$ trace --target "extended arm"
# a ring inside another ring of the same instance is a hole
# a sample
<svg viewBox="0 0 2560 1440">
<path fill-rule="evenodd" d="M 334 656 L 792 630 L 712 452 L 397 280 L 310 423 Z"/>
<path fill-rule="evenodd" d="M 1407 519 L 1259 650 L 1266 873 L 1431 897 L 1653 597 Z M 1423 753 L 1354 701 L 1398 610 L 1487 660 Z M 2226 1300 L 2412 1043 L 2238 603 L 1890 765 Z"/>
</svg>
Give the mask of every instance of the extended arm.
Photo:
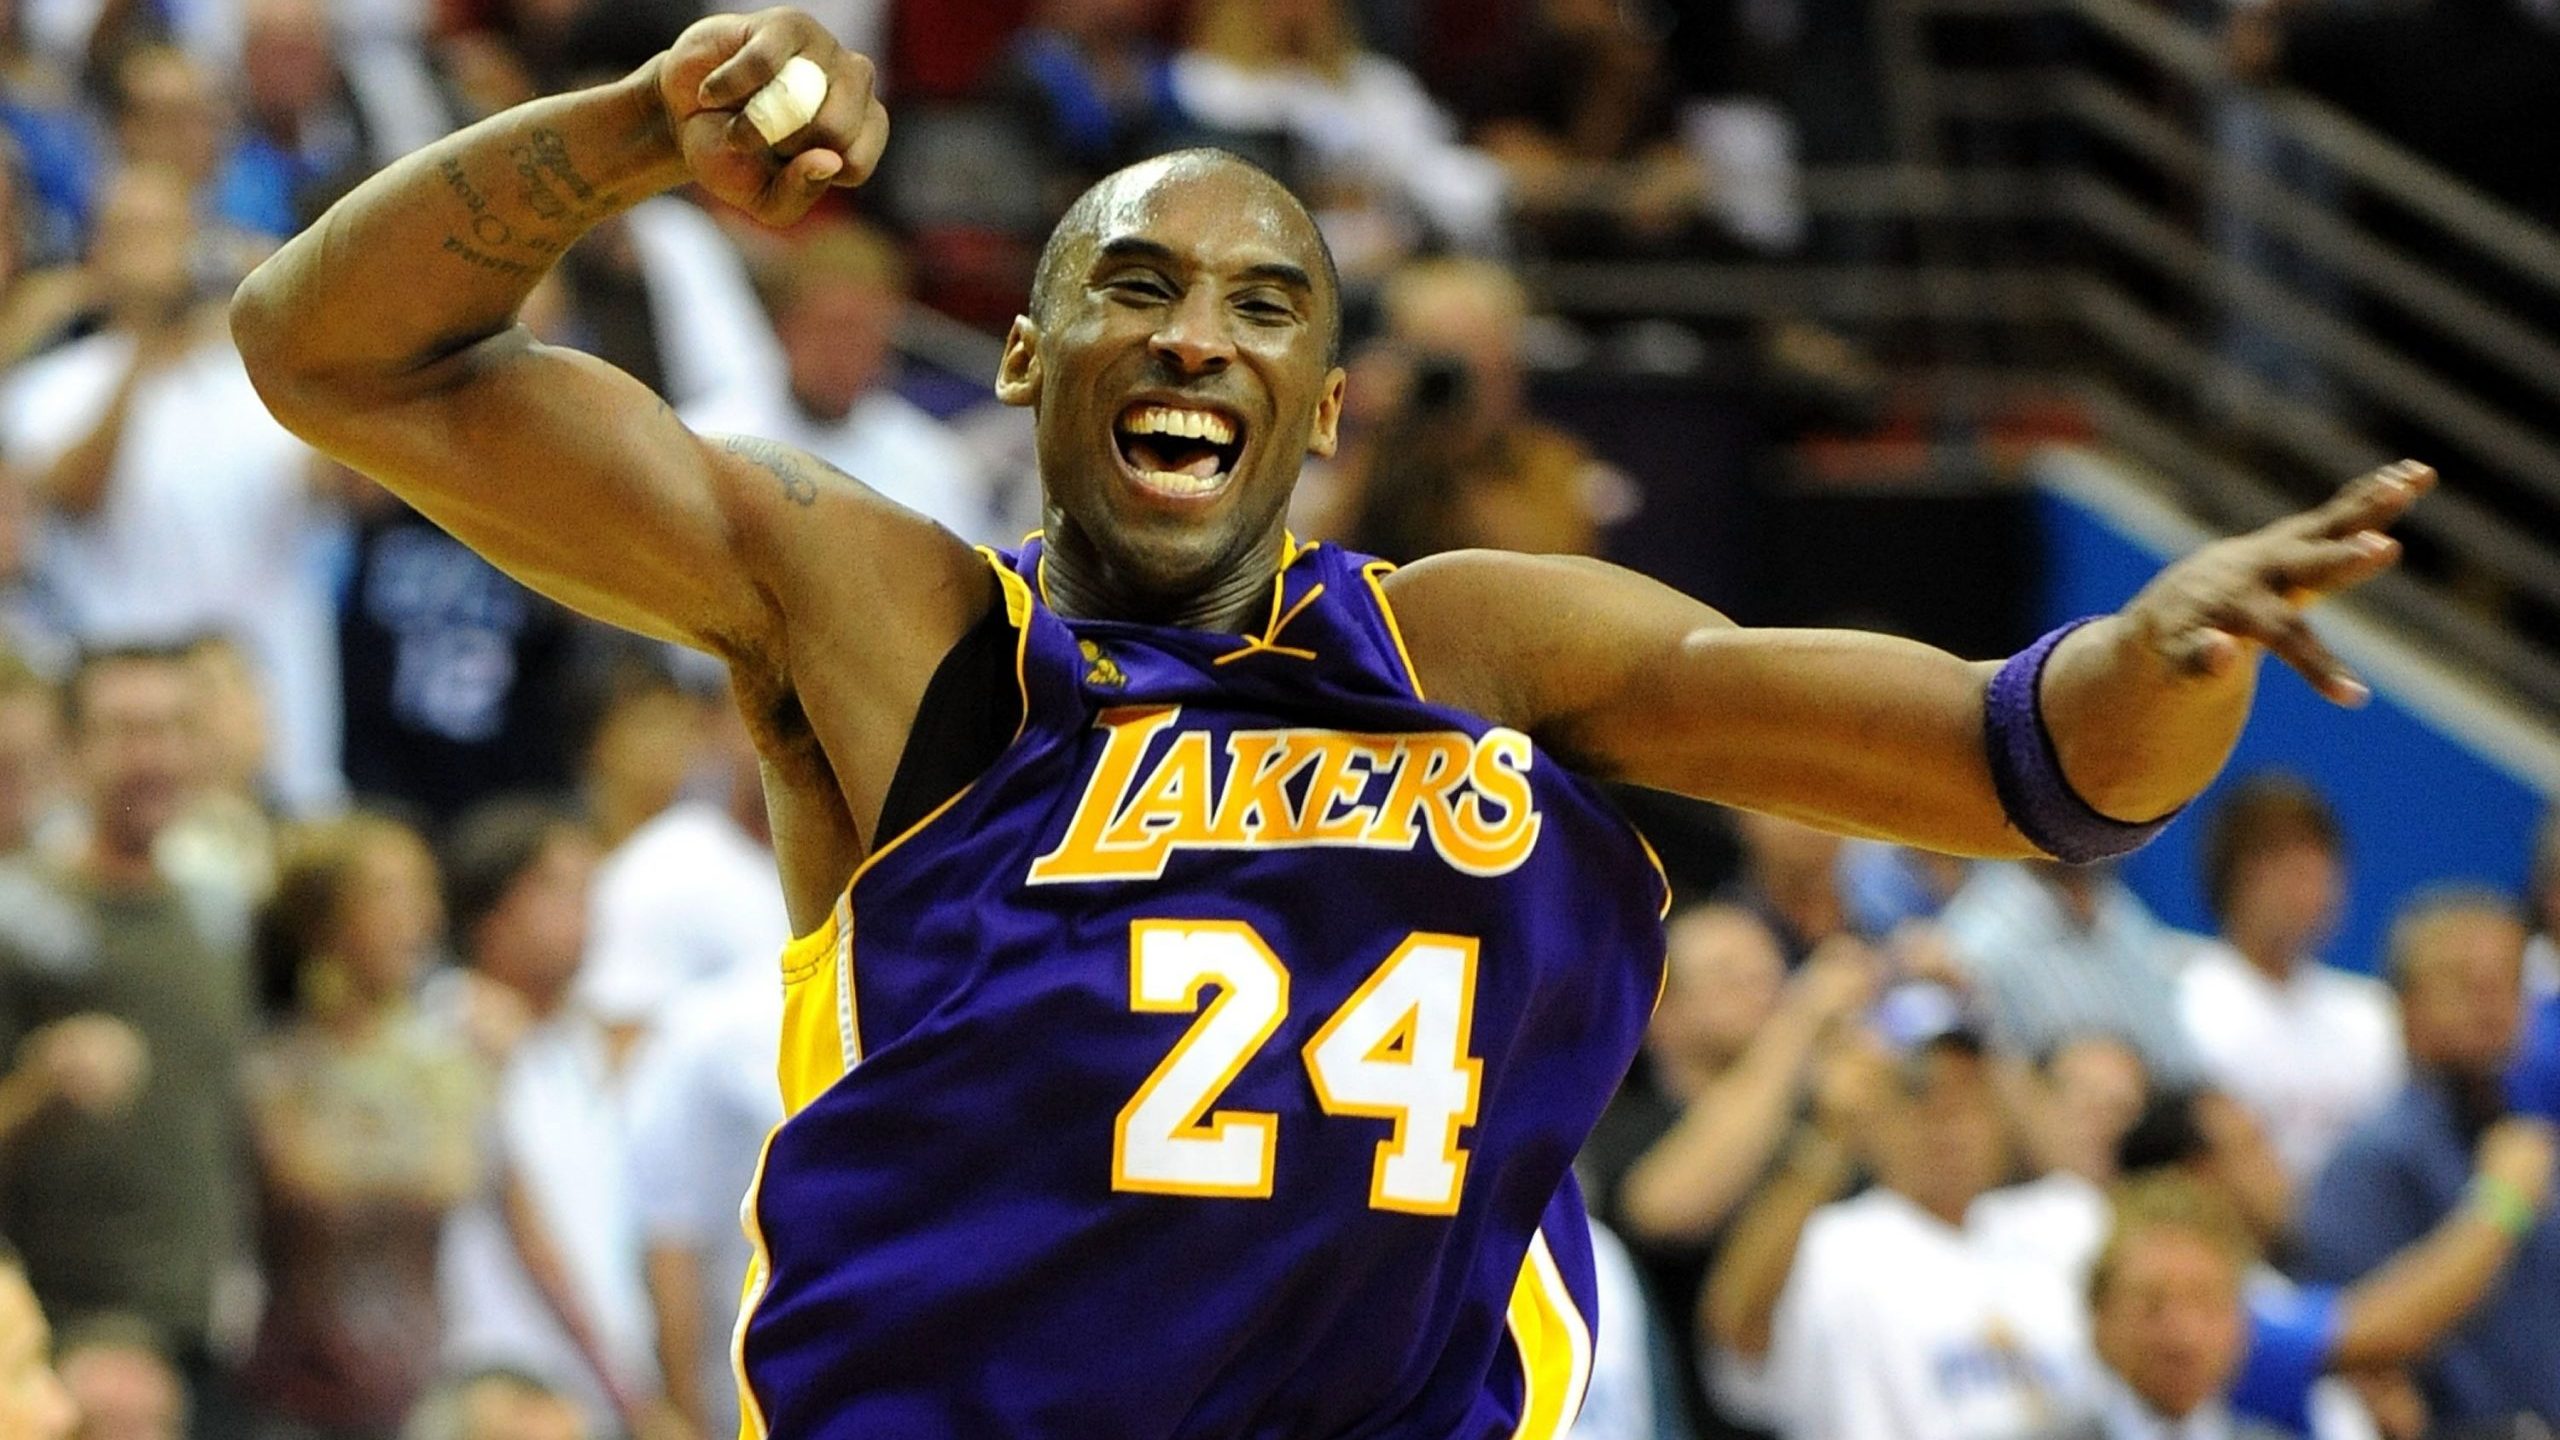
<svg viewBox="0 0 2560 1440">
<path fill-rule="evenodd" d="M 2488 1295 L 2549 1198 L 2553 1175 L 2553 1132 L 2541 1121 L 2509 1118 L 2482 1136 L 2475 1174 L 2475 1198 L 2455 1210 L 2427 1234 L 2349 1288 L 2341 1296 L 2338 1335 L 2330 1357 L 2331 1369 L 2352 1370 L 2404 1365 L 2419 1359 Z"/>
<path fill-rule="evenodd" d="M 1789 1133 L 1821 1035 L 1833 1022 L 1873 995 L 1874 963 L 1862 948 L 1816 956 L 1791 983 L 1787 1000 L 1736 1061 L 1689 1104 L 1678 1123 L 1640 1157 L 1623 1181 L 1621 1212 L 1629 1230 L 1650 1243 L 1703 1244 L 1757 1185 Z"/>
<path fill-rule="evenodd" d="M 1702 1329 L 1722 1346 L 1749 1361 L 1758 1361 L 1768 1352 L 1779 1302 L 1786 1288 L 1806 1224 L 1819 1209 L 1839 1196 L 1854 1175 L 1854 1166 L 1847 1147 L 1817 1130 L 1807 1129 L 1785 1165 L 1742 1211 L 1697 1301 Z"/>
<path fill-rule="evenodd" d="M 1524 729 L 1577 763 L 1609 776 L 1861 834 L 1975 855 L 2024 856 L 2037 851 L 2009 821 L 1985 754 L 1985 691 L 1997 669 L 1906 640 L 1847 631 L 1747 629 L 1663 586 L 1595 561 L 1462 552 L 1417 563 L 1387 581 L 1426 694 Z M 2301 620 L 2309 602 L 2360 583 L 2394 562 L 2398 546 L 2381 532 L 2432 483 L 2432 471 L 2405 464 L 2368 475 L 2321 508 L 2204 549 L 2168 568 L 2121 612 L 2074 631 L 2051 655 L 2041 675 L 2041 715 L 2069 788 L 2101 816 L 2138 823 L 2172 812 L 2211 781 L 2234 745 L 2254 694 L 2256 654 L 2271 649 L 2341 702 L 2360 697 L 2361 688 Z"/>
</svg>

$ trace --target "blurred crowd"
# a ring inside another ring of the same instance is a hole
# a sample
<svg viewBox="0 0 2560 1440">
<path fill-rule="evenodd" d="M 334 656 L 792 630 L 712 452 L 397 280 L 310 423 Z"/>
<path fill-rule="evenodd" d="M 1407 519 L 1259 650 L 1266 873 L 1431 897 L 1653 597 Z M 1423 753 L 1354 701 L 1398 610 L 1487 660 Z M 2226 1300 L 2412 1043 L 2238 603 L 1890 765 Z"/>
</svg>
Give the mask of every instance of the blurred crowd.
<svg viewBox="0 0 2560 1440">
<path fill-rule="evenodd" d="M 754 758 L 715 664 L 609 632 L 516 584 L 379 488 L 314 456 L 267 418 L 229 342 L 220 302 L 260 257 L 382 163 L 521 98 L 629 71 L 701 12 L 690 0 L 0 0 L 0 1239 L 0 1440 L 688 1439 L 735 1429 L 728 1341 L 748 1252 L 736 1212 L 779 1106 L 771 1066 L 784 918 Z M 2548 1218 L 2560 1083 L 2560 834 L 2545 836 L 2531 897 L 2448 891 L 2403 915 L 2382 982 L 2320 963 L 2348 860 L 2319 796 L 2270 778 L 2211 816 L 2216 937 L 2168 932 L 2104 871 L 1951 863 L 1758 818 L 1682 813 L 1670 979 L 1639 1069 L 1582 1158 L 1610 1314 L 1580 1435 L 1835 1438 L 2545 1435 L 2560 1419 L 2560 1225 Z M 695 425 L 799 444 L 973 540 L 1004 544 L 1039 522 L 1027 418 L 987 404 L 981 327 L 1012 315 L 1050 220 L 1093 177 L 1166 146 L 1213 142 L 1267 163 L 1311 200 L 1346 272 L 1358 340 L 1344 450 L 1301 488 L 1296 527 L 1399 559 L 1464 545 L 1597 554 L 1641 506 L 1637 487 L 1529 406 L 1529 373 L 1564 344 L 1512 268 L 1521 257 L 1784 253 L 1805 242 L 1799 152 L 1855 150 L 1876 109 L 1834 33 L 1788 2 L 1369 0 L 822 0 L 807 7 L 887 66 L 900 140 L 874 186 L 778 236 L 667 195 L 602 226 L 565 258 L 524 321 L 638 375 Z"/>
</svg>

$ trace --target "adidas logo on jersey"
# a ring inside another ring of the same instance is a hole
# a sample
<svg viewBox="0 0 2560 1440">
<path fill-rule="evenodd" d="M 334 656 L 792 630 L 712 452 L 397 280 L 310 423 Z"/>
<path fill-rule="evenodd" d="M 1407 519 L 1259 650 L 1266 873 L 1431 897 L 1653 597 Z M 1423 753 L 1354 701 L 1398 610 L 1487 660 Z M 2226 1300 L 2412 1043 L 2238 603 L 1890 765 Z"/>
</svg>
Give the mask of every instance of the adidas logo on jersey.
<svg viewBox="0 0 2560 1440">
<path fill-rule="evenodd" d="M 1498 876 L 1516 869 L 1533 851 L 1541 825 L 1527 775 L 1535 754 L 1526 735 L 1501 727 L 1475 738 L 1458 731 L 1373 734 L 1314 729 L 1243 730 L 1226 736 L 1224 769 L 1214 764 L 1210 732 L 1175 729 L 1180 707 L 1129 707 L 1102 712 L 1097 722 L 1109 735 L 1061 842 L 1031 865 L 1027 883 L 1048 884 L 1158 878 L 1174 850 L 1331 846 L 1409 851 L 1426 839 L 1446 862 L 1469 875 Z M 1159 749 L 1156 739 L 1171 729 L 1173 738 Z"/>
</svg>

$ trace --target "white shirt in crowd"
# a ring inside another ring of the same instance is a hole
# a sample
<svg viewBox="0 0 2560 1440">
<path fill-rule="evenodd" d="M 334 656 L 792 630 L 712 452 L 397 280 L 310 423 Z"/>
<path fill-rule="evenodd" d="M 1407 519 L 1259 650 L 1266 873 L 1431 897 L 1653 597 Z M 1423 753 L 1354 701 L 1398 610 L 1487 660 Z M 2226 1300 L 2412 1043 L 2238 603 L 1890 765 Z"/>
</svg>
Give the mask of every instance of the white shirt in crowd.
<svg viewBox="0 0 2560 1440">
<path fill-rule="evenodd" d="M 2537 934 L 2528 943 L 2525 961 L 2525 980 L 2528 999 L 2537 1002 L 2560 993 L 2560 942 L 2547 934 Z"/>
<path fill-rule="evenodd" d="M 2106 1239 L 2111 1217 L 2108 1193 L 2086 1177 L 2055 1170 L 2038 1179 L 1986 1193 L 1968 1211 L 1968 1229 L 1982 1238 L 1993 1253 L 2009 1261 L 2049 1269 L 2064 1275 L 2075 1294 L 2085 1294 L 2088 1275 Z M 2316 1382 L 2309 1401 L 2312 1440 L 2379 1440 L 2378 1430 L 2361 1400 L 2344 1380 L 2331 1376 Z M 2253 1294 L 2283 1296 L 2296 1290 L 2293 1281 L 2263 1263 L 2250 1272 L 2246 1282 Z"/>
<path fill-rule="evenodd" d="M 1654 1440 L 1657 1434 L 1651 1316 L 1637 1272 L 1623 1242 L 1595 1217 L 1590 1222 L 1598 1310 L 1590 1375 L 1582 1407 L 1569 1432 L 1569 1440 Z"/>
<path fill-rule="evenodd" d="M 1881 1188 L 1820 1208 L 1807 1223 L 1775 1317 L 1764 1374 L 1772 1421 L 1792 1440 L 2003 1440 L 2034 1435 L 2085 1418 L 2095 1406 L 2095 1375 L 2084 1305 L 2064 1275 L 2049 1266 L 2019 1263 L 1975 1231 L 1950 1227 L 1895 1191 Z"/>
<path fill-rule="evenodd" d="M 627 1393 L 646 1396 L 656 1390 L 654 1337 L 643 1279 L 638 1220 L 631 1191 L 625 1117 L 601 1024 L 572 1006 L 528 1030 L 508 1057 L 491 1119 L 489 1181 L 447 1219 L 438 1267 L 447 1364 L 456 1370 L 503 1364 L 535 1373 L 580 1402 L 596 1434 L 618 1434 L 623 1427 L 604 1386 L 559 1323 L 521 1262 L 505 1223 L 501 1185 L 509 1173 L 522 1179 L 568 1273 L 575 1298 Z"/>
<path fill-rule="evenodd" d="M 644 1241 L 651 1246 L 679 1246 L 695 1253 L 701 1282 L 697 1300 L 704 1346 L 699 1380 L 716 1436 L 735 1429 L 738 1413 L 729 1349 L 751 1252 L 740 1214 L 768 1134 L 784 1118 L 775 1069 L 783 1002 L 777 969 L 766 969 L 760 979 L 737 973 L 690 987 L 665 1011 L 661 1023 L 635 1059 L 630 1085 L 632 1182 Z"/>
<path fill-rule="evenodd" d="M 608 1023 L 646 1027 L 657 1020 L 670 999 L 691 986 L 739 973 L 772 980 L 791 932 L 773 855 L 715 803 L 685 799 L 637 828 L 599 867 L 592 896 L 590 950 L 576 982 L 581 1004 Z M 771 1045 L 764 1057 L 767 1082 L 772 1082 Z"/>
<path fill-rule="evenodd" d="M 841 421 L 810 418 L 791 398 L 785 384 L 762 388 L 732 390 L 684 410 L 684 417 L 696 430 L 760 436 L 804 449 L 849 474 L 895 502 L 923 514 L 971 543 L 1009 543 L 1019 537 L 1003 532 L 999 487 L 978 452 L 949 426 L 893 391 L 881 386 L 863 395 Z"/>
<path fill-rule="evenodd" d="M 1174 95 L 1187 113 L 1215 128 L 1246 133 L 1284 133 L 1341 177 L 1366 182 L 1396 195 L 1451 243 L 1473 251 L 1498 249 L 1509 180 L 1491 156 L 1458 143 L 1456 126 L 1411 73 L 1392 60 L 1369 52 L 1353 56 L 1338 82 L 1300 63 L 1248 69 L 1196 51 L 1176 58 L 1172 74 Z"/>
<path fill-rule="evenodd" d="M 88 516 L 50 515 L 40 530 L 33 568 L 69 632 L 84 645 L 166 642 L 213 630 L 242 643 L 264 681 L 272 735 L 269 777 L 287 808 L 306 811 L 332 805 L 343 791 L 336 633 L 322 570 L 329 531 L 311 493 L 312 453 L 270 417 L 229 340 L 213 325 L 193 350 L 138 383 L 100 506 Z M 91 432 L 132 364 L 134 340 L 105 332 L 63 347 L 23 365 L 0 395 L 0 446 L 22 467 L 46 466 Z"/>
<path fill-rule="evenodd" d="M 2258 1117 L 2296 1186 L 2308 1186 L 2348 1130 L 2397 1092 L 2406 1074 L 2396 999 L 2381 983 L 2304 958 L 2282 982 L 2272 979 L 2225 943 L 2203 945 L 2189 960 L 2178 982 L 2180 1014 L 2206 1077 Z"/>
</svg>

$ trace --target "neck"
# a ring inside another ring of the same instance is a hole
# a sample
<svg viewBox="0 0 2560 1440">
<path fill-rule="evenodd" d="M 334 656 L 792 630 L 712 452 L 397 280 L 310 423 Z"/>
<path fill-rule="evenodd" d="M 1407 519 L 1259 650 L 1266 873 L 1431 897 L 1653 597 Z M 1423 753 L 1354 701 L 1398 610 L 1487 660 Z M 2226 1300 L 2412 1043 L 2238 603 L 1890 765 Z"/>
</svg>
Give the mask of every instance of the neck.
<svg viewBox="0 0 2560 1440">
<path fill-rule="evenodd" d="M 1109 559 L 1081 528 L 1052 508 L 1047 516 L 1044 585 L 1052 608 L 1067 618 L 1122 620 L 1210 632 L 1247 633 L 1266 623 L 1273 579 L 1282 565 L 1283 536 L 1279 520 L 1248 551 L 1209 583 L 1172 595 L 1148 586 Z"/>
<path fill-rule="evenodd" d="M 1896 1190 L 1918 1208 L 1952 1229 L 1960 1230 L 1964 1228 L 1972 1197 L 1943 1192 L 1933 1195 L 1919 1193 L 1909 1188 L 1894 1186 Z"/>
<path fill-rule="evenodd" d="M 2298 959 L 2296 948 L 2282 937 L 2261 933 L 2237 932 L 2228 937 L 2230 945 L 2256 970 L 2272 980 L 2283 981 L 2292 974 Z"/>
<path fill-rule="evenodd" d="M 821 404 L 812 400 L 804 389 L 795 384 L 791 388 L 792 400 L 805 419 L 827 425 L 841 424 L 849 417 L 854 403 L 850 401 L 842 405 Z"/>
<path fill-rule="evenodd" d="M 150 842 L 140 837 L 118 834 L 101 828 L 92 838 L 85 860 L 85 866 L 92 880 L 104 889 L 119 891 L 145 891 L 158 888 L 162 882 Z"/>
</svg>

